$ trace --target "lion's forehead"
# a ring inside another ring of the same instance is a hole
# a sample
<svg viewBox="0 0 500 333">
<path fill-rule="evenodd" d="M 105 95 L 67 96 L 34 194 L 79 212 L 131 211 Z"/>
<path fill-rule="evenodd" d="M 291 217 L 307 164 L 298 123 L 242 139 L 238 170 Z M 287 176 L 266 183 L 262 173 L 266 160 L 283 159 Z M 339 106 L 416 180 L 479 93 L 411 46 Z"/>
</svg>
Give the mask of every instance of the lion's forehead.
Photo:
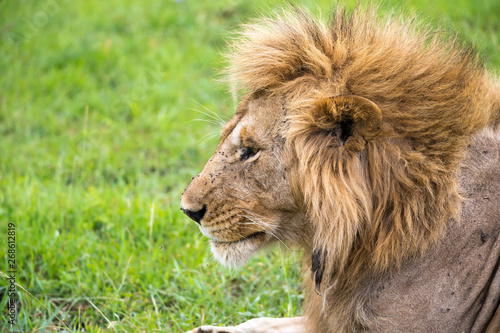
<svg viewBox="0 0 500 333">
<path fill-rule="evenodd" d="M 248 99 L 242 102 L 238 111 L 228 122 L 223 128 L 219 148 L 238 147 L 245 144 L 247 142 L 242 142 L 244 138 L 251 139 L 264 143 L 266 139 L 271 138 L 273 133 L 277 131 L 280 123 L 280 118 L 284 118 L 284 114 L 281 112 L 282 108 L 276 98 L 268 97 L 260 97 L 258 98 Z"/>
</svg>

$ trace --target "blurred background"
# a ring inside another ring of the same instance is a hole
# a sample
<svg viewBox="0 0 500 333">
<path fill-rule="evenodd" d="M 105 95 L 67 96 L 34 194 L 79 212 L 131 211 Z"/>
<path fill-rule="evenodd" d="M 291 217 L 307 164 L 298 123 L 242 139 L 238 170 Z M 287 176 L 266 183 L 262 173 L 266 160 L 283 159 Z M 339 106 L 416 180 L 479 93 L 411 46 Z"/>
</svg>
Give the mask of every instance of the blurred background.
<svg viewBox="0 0 500 333">
<path fill-rule="evenodd" d="M 238 31 L 238 25 L 279 7 L 280 1 L 129 0 L 87 1 L 53 0 L 0 0 L 0 238 L 0 330 L 24 332 L 181 332 L 202 324 L 235 324 L 257 316 L 298 316 L 303 298 L 301 291 L 300 254 L 286 248 L 277 248 L 258 255 L 241 271 L 230 271 L 220 266 L 211 257 L 207 240 L 179 210 L 180 195 L 192 177 L 199 172 L 216 147 L 221 120 L 232 116 L 236 106 L 225 85 L 217 81 L 217 76 L 224 63 L 220 55 L 226 48 L 226 41 Z M 488 69 L 496 73 L 500 67 L 500 0 L 385 0 L 381 6 L 383 12 L 413 13 L 436 28 L 458 31 L 463 38 L 477 47 Z M 16 234 L 16 325 L 11 327 L 8 322 L 7 239 L 9 223 L 15 224 Z M 326 16 L 333 1 L 294 1 Z M 355 1 L 338 2 L 352 8 Z"/>
</svg>

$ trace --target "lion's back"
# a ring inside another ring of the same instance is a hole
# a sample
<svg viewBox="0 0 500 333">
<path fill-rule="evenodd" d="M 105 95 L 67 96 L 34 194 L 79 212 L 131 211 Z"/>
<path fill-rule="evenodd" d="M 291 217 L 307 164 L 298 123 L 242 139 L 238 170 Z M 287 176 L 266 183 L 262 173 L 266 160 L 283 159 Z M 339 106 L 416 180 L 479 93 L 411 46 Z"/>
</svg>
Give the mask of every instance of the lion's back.
<svg viewBox="0 0 500 333">
<path fill-rule="evenodd" d="M 500 304 L 500 134 L 495 134 L 490 130 L 485 130 L 473 138 L 461 167 L 459 179 L 461 194 L 464 198 L 460 219 L 451 223 L 440 242 L 421 257 L 410 262 L 391 278 L 386 278 L 376 286 L 371 302 L 374 311 L 380 315 L 380 323 L 385 333 L 390 328 L 394 331 L 429 332 L 483 332 L 489 324 Z"/>
</svg>

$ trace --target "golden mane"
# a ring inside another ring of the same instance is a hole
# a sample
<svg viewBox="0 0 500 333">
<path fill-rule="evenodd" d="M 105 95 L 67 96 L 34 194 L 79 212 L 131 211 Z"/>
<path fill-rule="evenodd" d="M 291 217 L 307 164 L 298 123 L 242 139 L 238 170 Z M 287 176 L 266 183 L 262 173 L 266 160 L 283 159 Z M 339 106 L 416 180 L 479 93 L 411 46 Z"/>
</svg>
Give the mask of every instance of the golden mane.
<svg viewBox="0 0 500 333">
<path fill-rule="evenodd" d="M 229 55 L 230 65 L 227 76 L 241 89 L 249 93 L 266 93 L 286 98 L 287 122 L 283 131 L 286 142 L 286 159 L 290 167 L 289 174 L 295 196 L 302 202 L 313 227 L 312 244 L 303 244 L 312 258 L 313 284 L 325 303 L 309 303 L 307 316 L 319 326 L 321 313 L 333 313 L 339 331 L 365 327 L 373 318 L 368 307 L 361 306 L 368 296 L 357 292 L 360 285 L 368 285 L 377 275 L 397 267 L 405 260 L 423 251 L 436 241 L 449 221 L 459 213 L 460 198 L 455 179 L 459 165 L 471 135 L 487 125 L 498 126 L 500 122 L 500 96 L 492 90 L 493 80 L 482 67 L 474 51 L 461 45 L 457 38 L 447 38 L 438 33 L 427 34 L 411 19 L 392 17 L 378 20 L 375 8 L 365 10 L 357 9 L 350 14 L 344 9 L 338 9 L 328 25 L 313 19 L 310 14 L 298 9 L 286 10 L 270 19 L 262 19 L 246 27 Z M 376 104 L 382 113 L 382 126 L 378 135 L 367 142 L 361 151 L 348 149 L 344 146 L 332 149 L 330 132 L 337 126 L 335 122 L 342 110 L 325 106 L 331 96 L 361 96 Z"/>
</svg>

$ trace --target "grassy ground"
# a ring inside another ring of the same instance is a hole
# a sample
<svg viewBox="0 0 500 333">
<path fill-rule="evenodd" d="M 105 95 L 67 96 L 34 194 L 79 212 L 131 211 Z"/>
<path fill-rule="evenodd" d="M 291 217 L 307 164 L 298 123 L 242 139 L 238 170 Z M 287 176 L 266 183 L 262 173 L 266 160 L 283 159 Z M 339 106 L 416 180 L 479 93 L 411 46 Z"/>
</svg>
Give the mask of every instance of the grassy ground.
<svg viewBox="0 0 500 333">
<path fill-rule="evenodd" d="M 167 1 L 151 0 L 133 1 L 5 0 L 0 2 L 0 238 L 7 240 L 8 223 L 15 224 L 18 313 L 16 326 L 10 327 L 7 321 L 7 279 L 0 281 L 0 330 L 87 332 L 181 332 L 203 323 L 233 324 L 258 316 L 291 316 L 299 314 L 301 301 L 298 254 L 278 249 L 256 256 L 242 272 L 227 271 L 211 259 L 206 240 L 179 210 L 180 193 L 193 175 L 197 174 L 214 149 L 218 139 L 206 135 L 218 131 L 205 112 L 209 109 L 226 116 L 232 115 L 234 105 L 224 86 L 213 82 L 222 63 L 219 54 L 225 47 L 225 39 L 238 25 L 259 13 L 276 7 L 279 1 Z M 463 0 L 409 1 L 387 0 L 382 7 L 386 12 L 395 6 L 406 13 L 416 11 L 426 21 L 456 30 L 478 47 L 490 69 L 500 68 L 500 3 L 495 0 Z M 0 272 L 7 274 L 7 242 L 2 240 Z M 303 1 L 308 7 L 327 10 L 331 5 L 329 1 Z"/>
</svg>

